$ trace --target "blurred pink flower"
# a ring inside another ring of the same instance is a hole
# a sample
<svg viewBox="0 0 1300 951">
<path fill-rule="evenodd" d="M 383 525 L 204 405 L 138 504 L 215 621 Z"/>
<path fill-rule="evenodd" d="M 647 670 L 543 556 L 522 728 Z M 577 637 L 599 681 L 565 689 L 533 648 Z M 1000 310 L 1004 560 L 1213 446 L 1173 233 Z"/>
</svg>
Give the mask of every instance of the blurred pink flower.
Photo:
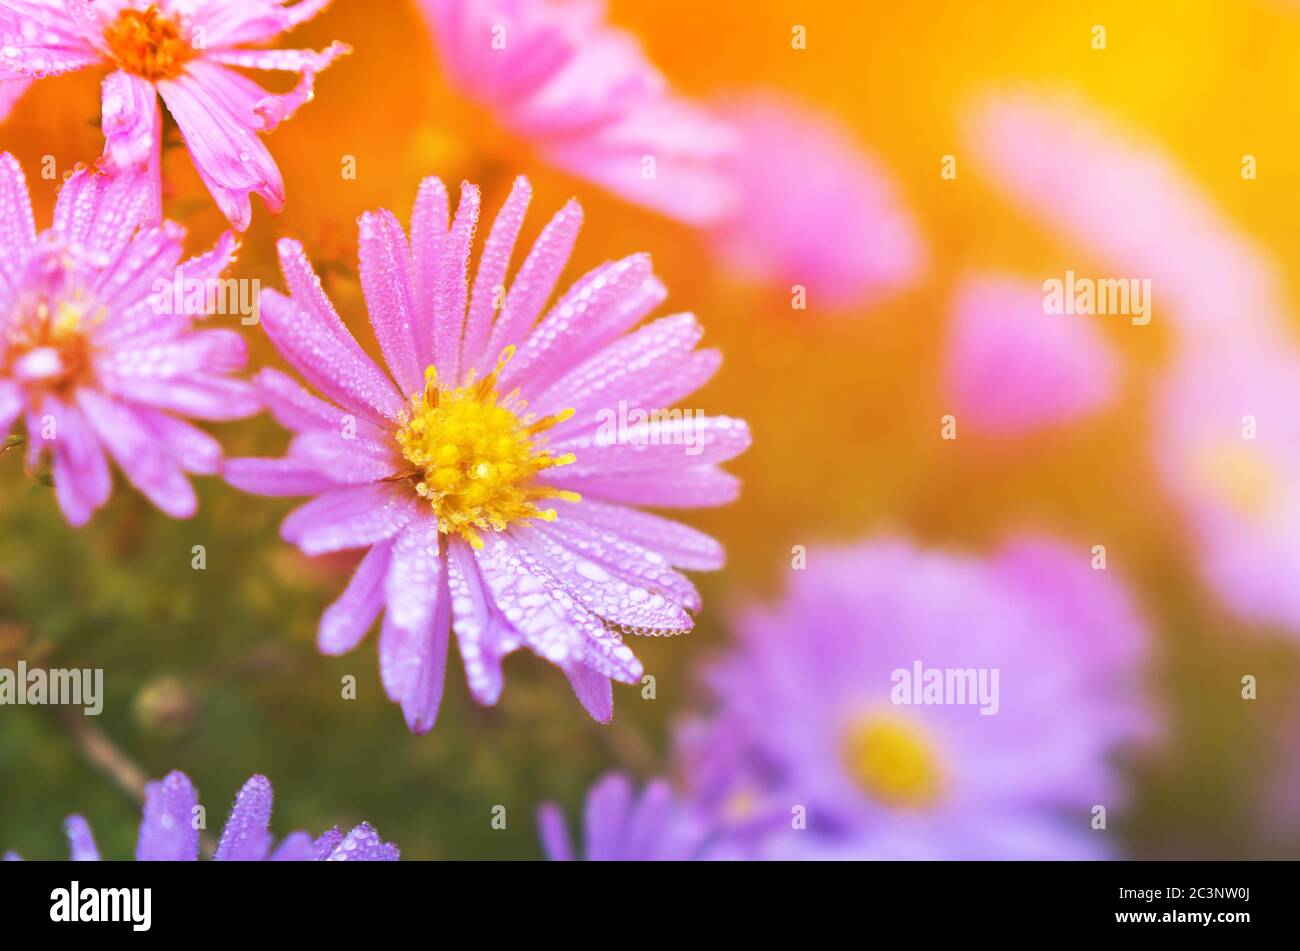
<svg viewBox="0 0 1300 951">
<path fill-rule="evenodd" d="M 62 186 L 51 229 L 37 233 L 22 170 L 12 155 L 0 155 L 0 433 L 8 433 L 18 418 L 25 417 L 28 467 L 35 470 L 46 453 L 52 456 L 56 498 L 70 524 L 81 526 L 107 501 L 113 485 L 104 450 L 114 458 L 130 482 L 166 514 L 183 519 L 195 513 L 197 499 L 185 473 L 216 474 L 222 451 L 215 439 L 177 417 L 224 420 L 252 415 L 261 405 L 252 387 L 226 375 L 245 366 L 246 349 L 242 336 L 229 329 L 195 330 L 194 319 L 206 304 L 187 294 L 171 305 L 157 297 L 155 283 L 216 281 L 235 255 L 236 239 L 227 231 L 211 251 L 180 264 L 185 230 L 172 222 L 139 225 L 151 197 L 140 173 L 103 174 L 81 170 Z"/>
<path fill-rule="evenodd" d="M 643 674 L 623 635 L 685 633 L 700 602 L 693 585 L 671 566 L 713 570 L 723 563 L 720 545 L 693 530 L 630 506 L 696 507 L 729 503 L 739 484 L 717 466 L 746 449 L 750 435 L 743 421 L 676 412 L 675 418 L 636 422 L 623 409 L 665 407 L 700 387 L 720 365 L 717 351 L 695 351 L 703 331 L 690 313 L 664 317 L 628 333 L 667 296 L 644 253 L 601 265 L 581 278 L 544 312 L 578 234 L 582 209 L 571 201 L 544 228 L 506 291 L 506 275 L 532 190 L 520 177 L 488 233 L 471 289 L 468 264 L 479 215 L 479 189 L 465 183 L 450 228 L 448 191 L 432 177 L 422 183 L 412 216 L 410 244 L 397 218 L 385 209 L 361 216 L 359 249 L 362 289 L 388 373 L 363 352 L 328 301 L 300 245 L 288 239 L 279 242 L 282 270 L 293 297 L 263 291 L 262 324 L 278 350 L 330 403 L 309 394 L 282 373 L 265 369 L 258 382 L 273 415 L 296 434 L 287 458 L 231 460 L 225 474 L 234 485 L 258 494 L 316 496 L 285 519 L 281 535 L 311 556 L 355 547 L 369 549 L 345 593 L 322 617 L 318 646 L 331 655 L 353 650 L 386 607 L 379 644 L 382 682 L 417 733 L 433 727 L 442 692 L 450 627 L 455 629 L 471 692 L 480 703 L 494 704 L 502 688 L 501 658 L 523 646 L 562 668 L 588 713 L 604 722 L 612 716 L 611 678 L 635 684 Z M 563 514 L 539 506 L 549 499 L 564 501 Z"/>
<path fill-rule="evenodd" d="M 1285 324 L 1276 268 L 1263 251 L 1241 235 L 1205 197 L 1201 188 L 1158 150 L 1073 95 L 1024 92 L 990 96 L 970 112 L 966 135 L 978 165 L 1000 190 L 1047 229 L 1109 271 L 1108 277 L 1151 278 L 1156 321 L 1168 317 L 1183 334 L 1209 337 L 1249 333 L 1271 337 Z"/>
<path fill-rule="evenodd" d="M 278 167 L 256 133 L 269 132 L 313 97 L 314 77 L 349 48 L 336 42 L 322 52 L 239 48 L 246 44 L 264 44 L 315 16 L 329 0 L 186 0 L 0 0 L 10 17 L 0 20 L 0 81 L 0 119 L 21 89 L 12 80 L 26 81 L 104 65 L 114 70 L 103 81 L 102 112 L 106 159 L 115 167 L 147 166 L 153 186 L 151 215 L 161 217 L 160 153 L 163 133 L 159 95 L 180 128 L 198 173 L 234 229 L 246 230 L 251 214 L 249 194 L 259 194 L 274 215 L 284 207 L 284 185 Z M 289 93 L 273 95 L 227 66 L 298 73 L 300 81 Z"/>
<path fill-rule="evenodd" d="M 738 646 L 707 672 L 718 706 L 711 720 L 694 722 L 683 734 L 682 763 L 694 803 L 715 808 L 762 856 L 790 858 L 1000 859 L 1101 857 L 1110 851 L 1110 837 L 1092 828 L 1094 805 L 1117 810 L 1126 796 L 1112 756 L 1155 732 L 1141 686 L 1148 634 L 1121 585 L 1109 571 L 1092 570 L 1087 549 L 1072 549 L 1046 539 L 1022 538 L 988 560 L 923 550 L 901 541 L 877 541 L 842 550 L 810 549 L 807 567 L 792 574 L 789 593 L 777 607 L 741 616 Z M 940 690 L 925 703 L 922 691 L 937 670 Z"/>
<path fill-rule="evenodd" d="M 959 287 L 954 300 L 947 358 L 947 386 L 956 416 L 973 429 L 1014 436 L 1042 427 L 1075 421 L 1100 409 L 1115 399 L 1118 373 L 1115 355 L 1092 317 L 1045 314 L 1041 286 L 1008 275 L 969 275 Z"/>
<path fill-rule="evenodd" d="M 647 60 L 636 37 L 605 22 L 604 4 L 590 0 L 501 0 L 492 4 L 451 0 L 418 0 L 438 49 L 444 71 L 464 95 L 488 107 L 502 127 L 532 144 L 545 160 L 571 174 L 597 184 L 630 201 L 694 225 L 716 221 L 734 202 L 733 190 L 718 161 L 734 147 L 731 132 L 702 109 L 673 94 L 663 76 Z"/>
<path fill-rule="evenodd" d="M 1279 624 L 1300 637 L 1300 419 L 1300 356 L 1294 349 L 1242 341 L 1189 350 L 1169 370 L 1152 405 L 1156 461 L 1165 486 L 1187 517 L 1204 577 L 1213 590 L 1239 617 L 1256 623 Z"/>
<path fill-rule="evenodd" d="M 860 146 L 840 122 L 808 105 L 772 94 L 760 94 L 720 101 L 716 112 L 736 131 L 740 146 L 731 153 L 726 167 L 741 191 L 736 212 L 714 227 L 714 242 L 722 258 L 749 278 L 787 291 L 796 284 L 806 287 L 809 307 L 836 309 L 859 307 L 874 298 L 904 288 L 918 277 L 926 254 L 914 220 L 901 204 L 897 187 L 884 167 Z"/>
</svg>

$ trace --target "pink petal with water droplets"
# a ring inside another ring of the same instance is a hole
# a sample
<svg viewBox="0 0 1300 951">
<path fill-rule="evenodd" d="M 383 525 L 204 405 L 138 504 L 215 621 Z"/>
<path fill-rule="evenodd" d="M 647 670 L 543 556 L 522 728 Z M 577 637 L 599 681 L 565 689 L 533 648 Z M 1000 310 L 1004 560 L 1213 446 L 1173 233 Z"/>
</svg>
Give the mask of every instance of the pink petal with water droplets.
<svg viewBox="0 0 1300 951">
<path fill-rule="evenodd" d="M 407 487 L 380 483 L 333 489 L 305 503 L 289 514 L 281 527 L 281 535 L 287 541 L 300 547 L 306 554 L 315 555 L 353 548 L 367 547 L 392 537 L 421 513 L 425 506 Z"/>
<path fill-rule="evenodd" d="M 408 395 L 423 392 L 425 366 L 418 353 L 416 307 L 410 248 L 401 225 L 390 211 L 364 213 L 360 218 L 358 247 L 362 288 L 368 313 L 389 370 L 403 393 Z"/>
<path fill-rule="evenodd" d="M 328 656 L 346 653 L 357 646 L 374 623 L 385 604 L 384 580 L 387 575 L 393 546 L 390 541 L 372 546 L 361 560 L 343 593 L 322 614 L 318 631 L 317 643 L 320 651 Z"/>
<path fill-rule="evenodd" d="M 398 419 L 407 406 L 389 379 L 353 342 L 348 343 L 324 328 L 321 319 L 276 291 L 269 289 L 261 293 L 261 316 L 264 329 L 278 350 L 304 378 L 328 398 L 358 414 L 377 421 Z"/>
</svg>

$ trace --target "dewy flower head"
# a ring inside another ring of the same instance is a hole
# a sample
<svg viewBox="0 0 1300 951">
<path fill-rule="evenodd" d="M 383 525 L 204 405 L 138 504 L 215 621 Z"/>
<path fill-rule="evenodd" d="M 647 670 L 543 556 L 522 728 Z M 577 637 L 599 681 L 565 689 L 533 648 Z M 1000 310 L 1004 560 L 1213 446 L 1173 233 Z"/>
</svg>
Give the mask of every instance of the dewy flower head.
<svg viewBox="0 0 1300 951">
<path fill-rule="evenodd" d="M 119 0 L 0 0 L 0 35 L 0 119 L 31 80 L 101 65 L 113 70 L 103 82 L 102 115 L 107 163 L 117 168 L 146 167 L 152 186 L 151 215 L 161 217 L 160 160 L 162 129 L 159 95 L 180 128 L 198 173 L 235 230 L 247 229 L 251 213 L 249 194 L 259 194 L 274 214 L 284 206 L 284 185 L 278 168 L 256 133 L 269 132 L 313 97 L 315 75 L 349 49 L 338 42 L 323 51 L 247 49 L 246 44 L 264 44 L 318 14 L 330 0 Z M 272 94 L 228 67 L 286 71 L 300 75 L 298 85 L 287 94 Z"/>
<path fill-rule="evenodd" d="M 283 239 L 278 247 L 291 298 L 269 290 L 262 295 L 261 322 L 281 354 L 330 402 L 317 398 L 277 371 L 263 370 L 257 383 L 273 415 L 296 434 L 286 459 L 231 459 L 225 473 L 232 484 L 258 494 L 317 496 L 288 516 L 281 534 L 311 555 L 353 548 L 368 549 L 345 593 L 322 617 L 318 646 L 328 654 L 354 649 L 386 607 L 379 644 L 383 684 L 416 732 L 431 729 L 441 697 L 450 629 L 455 629 L 473 697 L 490 705 L 502 690 L 501 658 L 523 646 L 562 668 L 587 711 L 603 722 L 612 716 L 611 678 L 635 684 L 643 669 L 623 640 L 626 634 L 673 634 L 690 630 L 699 595 L 677 568 L 714 569 L 723 563 L 718 543 L 684 526 L 630 506 L 716 506 L 735 497 L 737 481 L 717 466 L 747 448 L 750 433 L 742 421 L 662 410 L 702 385 L 720 365 L 718 352 L 694 350 L 703 332 L 692 314 L 668 316 L 628 333 L 667 296 L 644 254 L 601 265 L 584 276 L 545 310 L 581 226 L 581 209 L 571 201 L 546 226 L 505 290 L 512 253 L 532 191 L 520 177 L 488 233 L 471 289 L 469 274 L 472 241 L 479 215 L 479 190 L 466 183 L 450 226 L 448 191 L 432 177 L 422 184 L 412 215 L 411 241 L 389 211 L 369 212 L 360 219 L 360 273 L 369 315 L 389 372 L 373 363 L 340 320 L 298 243 Z M 606 425 L 618 407 L 644 407 L 648 418 L 610 433 Z"/>
<path fill-rule="evenodd" d="M 729 822 L 737 844 L 765 856 L 881 858 L 1084 858 L 1104 851 L 1090 824 L 1095 803 L 1114 810 L 1124 799 L 1111 757 L 1122 746 L 1152 733 L 1139 682 L 1146 636 L 1124 592 L 1107 571 L 1091 570 L 1087 551 L 1025 538 L 988 561 L 924 551 L 903 542 L 884 541 L 813 553 L 782 604 L 771 612 L 752 612 L 740 621 L 741 645 L 707 675 L 720 704 L 715 716 L 689 726 L 679 747 L 690 799 Z"/>
<path fill-rule="evenodd" d="M 261 403 L 250 384 L 228 378 L 247 361 L 243 338 L 231 329 L 196 329 L 203 304 L 192 301 L 161 308 L 154 292 L 156 280 L 215 281 L 234 258 L 236 239 L 226 232 L 211 251 L 182 263 L 184 230 L 174 223 L 140 224 L 149 204 L 149 188 L 139 173 L 76 172 L 61 189 L 51 229 L 37 233 L 22 170 L 9 154 L 0 155 L 0 433 L 9 433 L 18 419 L 25 420 L 28 468 L 33 471 L 50 455 L 57 500 L 70 524 L 82 526 L 108 498 L 113 486 L 104 451 L 114 458 L 130 482 L 164 512 L 179 519 L 193 515 L 198 502 L 185 473 L 216 474 L 222 450 L 215 440 L 180 417 L 221 421 L 257 413 Z"/>
<path fill-rule="evenodd" d="M 392 843 L 385 843 L 368 823 L 360 824 L 345 834 L 336 826 L 315 839 L 304 832 L 293 832 L 276 845 L 268 827 L 274 798 L 271 785 L 265 776 L 254 775 L 240 789 L 212 858 L 218 861 L 396 861 L 400 852 Z M 202 811 L 194 785 L 186 774 L 175 770 L 160 781 L 148 782 L 135 856 L 137 861 L 196 861 L 199 856 Z M 64 823 L 73 861 L 96 861 L 101 859 L 88 822 L 75 814 Z M 6 859 L 19 858 L 10 852 Z"/>
</svg>

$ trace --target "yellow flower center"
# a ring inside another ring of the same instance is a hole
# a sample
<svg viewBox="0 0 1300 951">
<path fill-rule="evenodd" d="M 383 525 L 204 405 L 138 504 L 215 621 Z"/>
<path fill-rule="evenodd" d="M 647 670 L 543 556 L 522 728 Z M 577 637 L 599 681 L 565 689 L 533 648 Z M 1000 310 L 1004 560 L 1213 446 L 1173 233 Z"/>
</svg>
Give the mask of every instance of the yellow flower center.
<svg viewBox="0 0 1300 951">
<path fill-rule="evenodd" d="M 503 351 L 494 370 L 485 378 L 451 389 L 438 387 L 436 367 L 427 368 L 425 390 L 411 396 L 411 411 L 395 437 L 405 458 L 415 469 L 409 475 L 418 494 L 429 501 L 443 534 L 458 534 L 476 548 L 484 546 L 479 531 L 502 532 L 512 523 L 532 518 L 550 521 L 556 519 L 555 509 L 539 509 L 535 502 L 551 497 L 577 503 L 579 494 L 537 484 L 536 477 L 543 470 L 574 462 L 573 453 L 551 456 L 540 433 L 573 416 L 572 408 L 538 420 L 533 414 L 521 415 L 527 406 L 514 389 L 502 399 L 494 389 L 500 372 L 516 351 L 512 345 Z"/>
<path fill-rule="evenodd" d="M 79 300 L 64 300 L 53 305 L 45 299 L 21 301 L 0 348 L 0 377 L 18 377 L 20 382 L 56 392 L 66 392 L 90 374 L 93 354 L 88 331 L 103 314 L 93 314 L 89 304 Z"/>
<path fill-rule="evenodd" d="M 196 55 L 194 47 L 183 37 L 179 24 L 173 19 L 163 14 L 155 4 L 143 10 L 125 9 L 105 30 L 103 36 L 112 57 L 119 67 L 125 71 L 150 81 L 174 79 L 182 74 L 185 64 Z"/>
<path fill-rule="evenodd" d="M 882 804 L 894 808 L 923 809 L 937 802 L 942 792 L 943 776 L 937 753 L 929 739 L 913 724 L 883 716 L 866 716 L 853 723 L 845 736 L 844 755 L 849 773 L 865 793 Z"/>
<path fill-rule="evenodd" d="M 1222 500 L 1240 515 L 1248 518 L 1263 516 L 1273 508 L 1281 491 L 1278 474 L 1266 461 L 1254 443 L 1244 440 L 1230 440 L 1205 447 L 1194 461 L 1200 476 Z"/>
</svg>

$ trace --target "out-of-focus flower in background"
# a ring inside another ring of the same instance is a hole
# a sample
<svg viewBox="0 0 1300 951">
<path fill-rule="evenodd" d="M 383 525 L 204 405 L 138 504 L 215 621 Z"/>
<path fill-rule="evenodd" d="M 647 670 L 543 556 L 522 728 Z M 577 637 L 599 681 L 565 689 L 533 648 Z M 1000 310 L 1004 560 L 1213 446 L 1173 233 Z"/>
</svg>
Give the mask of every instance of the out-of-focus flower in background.
<svg viewBox="0 0 1300 951">
<path fill-rule="evenodd" d="M 0 119 L 9 111 L 26 82 L 96 66 L 113 69 L 103 82 L 102 115 L 106 158 L 116 169 L 145 168 L 152 188 L 151 217 L 162 216 L 161 155 L 163 133 L 160 97 L 179 126 L 197 171 L 234 229 L 245 231 L 251 218 L 250 194 L 258 194 L 275 215 L 284 205 L 284 185 L 279 169 L 256 133 L 271 131 L 313 97 L 315 75 L 349 49 L 339 42 L 322 51 L 240 48 L 247 44 L 266 44 L 318 14 L 330 0 L 304 0 L 290 5 L 283 0 L 109 0 L 92 4 L 81 0 L 0 0 L 11 17 L 0 20 L 0 80 L 8 80 L 0 94 Z M 228 66 L 298 73 L 300 82 L 286 95 L 271 94 Z"/>
<path fill-rule="evenodd" d="M 1002 435 L 1019 435 L 1042 427 L 1075 421 L 1107 406 L 1116 396 L 1119 372 L 1117 358 L 1096 323 L 1088 317 L 1050 316 L 1044 313 L 1044 292 L 1038 283 L 1011 276 L 988 273 L 968 276 L 955 291 L 947 358 L 947 385 L 955 414 L 969 427 Z"/>
<path fill-rule="evenodd" d="M 1161 381 L 1152 408 L 1153 454 L 1166 489 L 1177 503 L 1194 539 L 1204 578 L 1218 596 L 1241 618 L 1252 623 L 1281 625 L 1300 637 L 1300 416 L 1300 353 L 1293 348 L 1264 345 L 1249 340 L 1195 348 L 1178 358 Z"/>
<path fill-rule="evenodd" d="M 992 94 L 979 101 L 966 115 L 966 137 L 982 174 L 1038 223 L 1115 276 L 1149 278 L 1162 310 L 1183 340 L 1277 335 L 1285 324 L 1279 278 L 1266 253 L 1242 235 L 1167 156 L 1074 94 L 1018 91 Z"/>
<path fill-rule="evenodd" d="M 634 202 L 697 226 L 716 221 L 735 203 L 734 188 L 721 161 L 736 145 L 727 126 L 672 91 L 666 79 L 646 58 L 635 36 L 605 23 L 603 4 L 586 0 L 510 0 L 495 4 L 466 3 L 461 0 L 416 0 L 433 34 L 443 69 L 464 95 L 486 106 L 497 123 L 535 149 L 548 162 Z"/>
<path fill-rule="evenodd" d="M 546 857 L 554 861 L 571 861 L 578 857 L 591 861 L 687 861 L 708 857 L 710 839 L 716 825 L 676 795 L 666 780 L 653 779 L 638 793 L 630 779 L 622 773 L 611 773 L 602 777 L 588 792 L 583 815 L 581 852 L 575 850 L 564 815 L 557 805 L 547 802 L 538 811 L 539 829 Z"/>
<path fill-rule="evenodd" d="M 580 0 L 517 0 L 493 6 L 450 0 L 417 0 L 433 33 L 443 67 L 461 93 L 487 107 L 495 121 L 554 165 L 636 203 L 708 231 L 722 261 L 746 279 L 769 287 L 804 287 L 804 308 L 846 311 L 913 282 L 925 258 L 917 227 L 901 206 L 891 176 L 853 138 L 843 124 L 805 103 L 775 94 L 739 94 L 712 102 L 693 101 L 676 93 L 644 55 L 635 36 L 606 23 L 602 4 Z"/>
<path fill-rule="evenodd" d="M 186 473 L 216 474 L 222 449 L 213 438 L 179 417 L 229 421 L 258 412 L 261 403 L 252 387 L 227 375 L 243 368 L 248 355 L 242 336 L 230 329 L 195 329 L 195 317 L 203 315 L 208 295 L 179 294 L 164 306 L 154 282 L 202 282 L 217 279 L 234 258 L 236 242 L 227 232 L 209 252 L 181 264 L 185 230 L 174 222 L 140 225 L 150 202 L 150 187 L 139 172 L 105 174 L 80 170 L 62 187 L 52 228 L 37 234 L 24 176 L 14 157 L 0 154 L 0 432 L 7 433 L 19 417 L 25 419 L 27 467 L 34 472 L 46 455 L 53 458 L 53 481 L 59 505 L 70 524 L 81 526 L 108 500 L 113 484 L 104 451 L 113 457 L 132 484 L 166 514 L 182 519 L 193 515 L 198 503 Z"/>
<path fill-rule="evenodd" d="M 1122 587 L 1105 571 L 1092 571 L 1086 554 L 1046 540 L 1024 537 L 987 560 L 924 550 L 902 541 L 875 541 L 844 550 L 813 551 L 782 603 L 771 611 L 752 611 L 739 619 L 739 646 L 706 673 L 718 707 L 709 720 L 692 724 L 681 749 L 684 773 L 705 775 L 704 798 L 730 824 L 752 823 L 744 838 L 761 856 L 794 858 L 1087 858 L 1113 854 L 1112 840 L 1093 827 L 1096 806 L 1117 812 L 1127 796 L 1114 756 L 1154 735 L 1142 683 L 1147 635 Z M 730 776 L 723 779 L 714 760 L 726 763 Z"/>
<path fill-rule="evenodd" d="M 728 175 L 741 194 L 735 211 L 711 230 L 722 261 L 749 280 L 790 291 L 796 284 L 806 289 L 808 307 L 849 313 L 888 293 L 907 287 L 919 277 L 926 255 L 916 223 L 903 206 L 891 174 L 858 144 L 843 124 L 806 103 L 778 95 L 753 93 L 721 99 L 715 111 L 736 132 L 739 144 L 725 163 Z"/>
<path fill-rule="evenodd" d="M 396 216 L 385 210 L 362 216 L 359 252 L 366 308 L 392 378 L 363 352 L 338 316 L 296 241 L 280 241 L 281 264 L 293 297 L 264 292 L 262 324 L 281 354 L 333 404 L 312 396 L 283 374 L 264 370 L 259 387 L 276 418 L 297 434 L 285 459 L 235 459 L 225 473 L 236 487 L 266 495 L 315 495 L 286 519 L 281 534 L 310 556 L 359 547 L 369 549 L 342 597 L 323 615 L 317 643 L 326 654 L 354 649 L 386 606 L 379 646 L 383 684 L 416 733 L 432 729 L 441 700 L 450 629 L 455 628 L 472 694 L 486 705 L 501 695 L 503 657 L 524 646 L 563 669 L 586 710 L 600 722 L 612 718 L 612 679 L 635 684 L 644 672 L 623 635 L 669 635 L 691 630 L 700 595 L 673 566 L 710 570 L 722 566 L 721 547 L 699 532 L 628 506 L 692 507 L 725 504 L 737 493 L 737 481 L 718 466 L 749 446 L 749 428 L 741 421 L 677 412 L 659 420 L 648 417 L 694 391 L 718 369 L 718 353 L 694 350 L 703 331 L 690 313 L 666 317 L 628 333 L 667 297 L 645 254 L 600 265 L 578 280 L 544 312 L 578 233 L 582 210 L 571 201 L 544 228 L 506 293 L 505 276 L 532 191 L 527 179 L 518 179 L 489 233 L 471 291 L 468 262 L 480 205 L 477 187 L 465 185 L 451 226 L 444 184 L 432 177 L 422 184 L 412 217 L 410 244 Z M 550 498 L 565 502 L 563 514 L 538 506 Z"/>
<path fill-rule="evenodd" d="M 240 789 L 212 858 L 218 861 L 395 861 L 400 857 L 397 846 L 384 842 L 368 823 L 360 824 L 345 834 L 336 826 L 315 839 L 303 831 L 293 832 L 276 845 L 269 829 L 273 798 L 272 786 L 265 776 L 254 775 Z M 148 783 L 135 856 L 137 861 L 196 861 L 199 857 L 201 832 L 200 809 L 197 791 L 187 775 L 175 770 L 160 781 Z M 97 861 L 101 858 L 88 822 L 78 814 L 68 817 L 65 826 L 72 861 Z M 18 859 L 14 853 L 6 853 L 5 859 Z"/>
</svg>

